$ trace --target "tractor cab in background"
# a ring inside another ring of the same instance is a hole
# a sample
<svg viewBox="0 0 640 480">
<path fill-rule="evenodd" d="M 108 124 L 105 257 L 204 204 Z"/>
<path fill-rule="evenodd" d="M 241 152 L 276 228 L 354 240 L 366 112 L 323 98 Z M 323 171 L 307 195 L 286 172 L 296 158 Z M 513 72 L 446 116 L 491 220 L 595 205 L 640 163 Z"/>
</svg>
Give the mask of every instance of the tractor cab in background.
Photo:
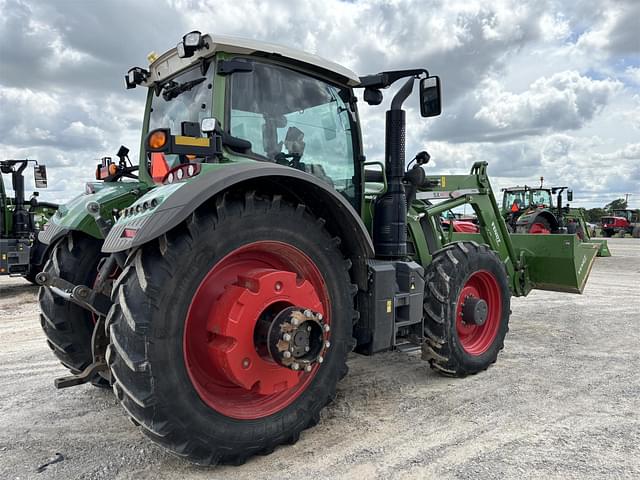
<svg viewBox="0 0 640 480">
<path fill-rule="evenodd" d="M 11 177 L 11 186 L 14 193 L 13 197 L 8 196 L 4 183 L 4 178 L 0 174 L 0 275 L 25 276 L 30 282 L 35 283 L 35 276 L 42 268 L 46 259 L 47 247 L 36 239 L 37 234 L 59 207 L 55 204 L 38 201 L 39 192 L 34 191 L 30 199 L 25 201 L 25 194 L 24 173 L 29 163 L 34 163 L 34 175 L 36 188 L 47 188 L 47 180 L 46 167 L 33 160 L 26 159 L 20 160 L 0 160 L 0 173 Z"/>
<path fill-rule="evenodd" d="M 602 217 L 601 222 L 603 235 L 606 237 L 611 237 L 616 234 L 624 235 L 629 234 L 636 238 L 640 238 L 640 216 L 637 210 L 623 209 L 616 209 L 609 215 Z"/>
<path fill-rule="evenodd" d="M 575 234 L 582 242 L 598 243 L 600 247 L 597 256 L 611 256 L 605 240 L 591 240 L 591 232 L 586 222 L 583 209 L 570 207 L 569 202 L 573 201 L 573 190 L 566 186 L 559 186 L 547 187 L 543 185 L 544 179 L 540 177 L 540 187 L 519 186 L 502 189 L 503 193 L 502 207 L 501 211 L 508 228 L 512 233 L 545 234 Z"/>
</svg>

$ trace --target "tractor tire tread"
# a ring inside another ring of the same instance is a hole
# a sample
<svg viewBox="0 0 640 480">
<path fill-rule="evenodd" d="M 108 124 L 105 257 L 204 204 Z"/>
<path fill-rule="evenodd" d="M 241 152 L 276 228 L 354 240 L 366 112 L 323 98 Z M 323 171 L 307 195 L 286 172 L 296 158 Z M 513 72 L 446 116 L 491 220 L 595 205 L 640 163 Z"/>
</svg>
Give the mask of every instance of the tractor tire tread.
<svg viewBox="0 0 640 480">
<path fill-rule="evenodd" d="M 299 408 L 293 428 L 277 432 L 279 425 L 269 424 L 255 434 L 254 444 L 215 443 L 207 444 L 203 439 L 194 437 L 189 428 L 170 414 L 171 405 L 158 395 L 153 363 L 148 357 L 151 343 L 164 333 L 149 328 L 152 312 L 160 312 L 161 287 L 170 283 L 173 272 L 172 265 L 181 260 L 177 252 L 189 250 L 198 232 L 216 228 L 227 219 L 268 213 L 280 215 L 286 210 L 295 215 L 317 221 L 303 203 L 293 204 L 278 195 L 268 196 L 251 191 L 237 200 L 226 195 L 217 197 L 212 210 L 200 209 L 181 226 L 159 238 L 157 242 L 146 245 L 130 256 L 113 293 L 114 304 L 106 321 L 109 326 L 115 359 L 111 368 L 114 376 L 114 392 L 127 413 L 145 435 L 178 456 L 186 457 L 198 464 L 205 465 L 225 464 L 241 465 L 252 455 L 266 455 L 274 451 L 278 445 L 295 443 L 303 430 L 315 426 L 320 420 L 320 410 L 336 396 L 336 383 L 349 372 L 345 362 L 351 342 L 339 342 L 334 354 L 344 357 L 335 372 L 336 382 L 329 382 L 326 389 Z M 354 303 L 357 288 L 350 280 L 350 262 L 343 261 L 336 264 Z M 324 227 L 325 223 L 316 221 L 317 234 L 326 238 L 325 244 L 340 245 L 339 238 L 330 236 Z M 180 232 L 185 228 L 192 233 L 187 240 Z M 354 308 L 346 318 L 357 316 Z"/>
</svg>

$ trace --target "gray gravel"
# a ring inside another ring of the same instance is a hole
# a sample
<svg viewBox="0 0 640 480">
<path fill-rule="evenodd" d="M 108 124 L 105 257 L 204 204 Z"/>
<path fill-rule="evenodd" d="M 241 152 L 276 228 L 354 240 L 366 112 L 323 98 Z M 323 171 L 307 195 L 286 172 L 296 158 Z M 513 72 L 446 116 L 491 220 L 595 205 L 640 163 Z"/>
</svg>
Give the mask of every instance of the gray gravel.
<svg viewBox="0 0 640 480">
<path fill-rule="evenodd" d="M 349 375 L 340 384 L 337 400 L 324 411 L 320 425 L 303 433 L 297 445 L 279 448 L 270 456 L 252 458 L 244 466 L 209 469 L 193 466 L 164 452 L 142 436 L 124 415 L 111 393 L 87 385 L 64 390 L 53 388 L 53 379 L 66 373 L 47 348 L 38 322 L 37 289 L 20 279 L 0 279 L 0 479 L 27 478 L 207 479 L 306 478 L 553 478 L 640 478 L 640 314 L 640 240 L 610 239 L 613 257 L 597 260 L 583 296 L 538 291 L 523 299 L 513 299 L 511 325 L 503 353 L 488 371 L 466 379 L 445 379 L 433 373 L 418 357 L 395 352 L 370 357 L 352 356 Z M 54 458 L 60 452 L 65 458 L 36 474 L 37 467 Z"/>
</svg>

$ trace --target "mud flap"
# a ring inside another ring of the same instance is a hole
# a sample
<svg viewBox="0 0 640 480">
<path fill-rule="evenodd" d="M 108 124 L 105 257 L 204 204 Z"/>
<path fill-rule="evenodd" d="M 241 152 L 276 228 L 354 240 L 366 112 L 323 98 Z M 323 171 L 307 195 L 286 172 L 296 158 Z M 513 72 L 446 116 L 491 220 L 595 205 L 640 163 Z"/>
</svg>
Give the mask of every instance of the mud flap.
<svg viewBox="0 0 640 480">
<path fill-rule="evenodd" d="M 597 254 L 601 247 L 601 243 L 581 242 L 576 235 L 542 235 L 514 234 L 510 236 L 517 252 L 523 252 L 529 277 L 535 289 L 556 291 L 572 293 L 582 293 Z"/>
</svg>

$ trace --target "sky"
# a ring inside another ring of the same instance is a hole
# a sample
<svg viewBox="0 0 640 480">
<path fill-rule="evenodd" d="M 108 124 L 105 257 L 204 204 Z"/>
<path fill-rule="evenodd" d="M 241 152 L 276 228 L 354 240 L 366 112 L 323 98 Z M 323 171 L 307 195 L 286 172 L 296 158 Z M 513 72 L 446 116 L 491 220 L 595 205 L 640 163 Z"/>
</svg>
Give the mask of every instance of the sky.
<svg viewBox="0 0 640 480">
<path fill-rule="evenodd" d="M 161 53 L 175 46 L 184 33 L 192 30 L 254 38 L 309 51 L 347 66 L 360 75 L 394 69 L 423 67 L 441 78 L 443 90 L 443 115 L 427 119 L 420 118 L 416 94 L 407 101 L 407 160 L 419 150 L 428 150 L 432 159 L 426 170 L 431 174 L 466 174 L 475 160 L 487 161 L 494 190 L 517 184 L 537 184 L 542 175 L 548 185 L 568 185 L 574 189 L 574 206 L 599 207 L 629 192 L 629 206 L 640 209 L 640 0 L 388 0 L 384 1 L 240 0 L 33 1 L 0 0 L 0 158 L 34 158 L 47 165 L 50 188 L 41 192 L 41 199 L 63 202 L 83 191 L 84 182 L 92 180 L 97 159 L 114 155 L 121 143 L 128 146 L 137 159 L 144 104 L 144 89 L 125 90 L 123 76 L 131 66 L 146 66 L 148 52 Z M 367 160 L 383 159 L 385 104 L 371 108 L 361 101 L 360 107 Z"/>
</svg>

